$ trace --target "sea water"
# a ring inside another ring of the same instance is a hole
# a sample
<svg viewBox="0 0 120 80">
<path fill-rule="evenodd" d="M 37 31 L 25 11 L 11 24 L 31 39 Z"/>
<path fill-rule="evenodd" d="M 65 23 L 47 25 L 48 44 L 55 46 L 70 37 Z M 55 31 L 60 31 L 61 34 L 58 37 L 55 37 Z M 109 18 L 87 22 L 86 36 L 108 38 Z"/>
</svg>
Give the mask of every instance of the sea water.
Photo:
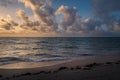
<svg viewBox="0 0 120 80">
<path fill-rule="evenodd" d="M 1 65 L 6 63 L 7 64 L 15 62 L 40 62 L 57 61 L 62 61 L 76 59 L 84 58 L 88 57 L 99 56 L 106 56 L 113 55 L 120 56 L 120 38 L 114 37 L 52 37 L 38 38 L 34 38 L 30 37 L 32 38 L 0 38 L 0 63 Z"/>
</svg>

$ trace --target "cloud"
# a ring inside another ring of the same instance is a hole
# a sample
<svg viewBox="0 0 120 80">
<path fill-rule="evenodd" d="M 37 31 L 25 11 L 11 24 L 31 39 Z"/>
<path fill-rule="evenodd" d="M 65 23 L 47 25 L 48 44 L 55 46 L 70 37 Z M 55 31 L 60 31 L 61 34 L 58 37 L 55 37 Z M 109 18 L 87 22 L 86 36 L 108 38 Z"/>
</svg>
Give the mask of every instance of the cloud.
<svg viewBox="0 0 120 80">
<path fill-rule="evenodd" d="M 20 9 L 19 11 L 18 9 L 18 12 L 16 14 L 17 17 L 22 20 L 23 23 L 19 25 L 21 26 L 19 27 L 26 29 L 26 30 L 29 29 L 37 31 L 41 31 L 37 28 L 40 28 L 41 25 L 39 21 L 35 20 L 30 20 L 30 18 L 26 15 L 25 11 Z"/>
<path fill-rule="evenodd" d="M 120 32 L 120 20 L 117 21 L 119 22 L 114 23 L 114 24 L 113 27 L 114 25 L 113 30 L 116 32 Z"/>
<path fill-rule="evenodd" d="M 0 6 L 5 7 L 6 7 L 12 4 L 17 2 L 17 0 L 0 0 Z"/>
<path fill-rule="evenodd" d="M 29 17 L 27 16 L 26 15 L 25 11 L 20 9 L 16 14 L 17 14 L 17 17 L 21 19 L 24 23 L 28 23 L 29 21 Z"/>
<path fill-rule="evenodd" d="M 59 7 L 56 11 L 56 15 L 60 14 L 63 15 L 63 19 L 61 21 L 59 25 L 61 26 L 63 30 L 61 31 L 65 32 L 69 32 L 70 34 L 70 32 L 75 33 L 88 33 L 94 31 L 96 31 L 97 29 L 97 31 L 102 29 L 101 26 L 102 22 L 98 20 L 95 20 L 91 18 L 83 19 L 82 20 L 80 15 L 79 17 L 78 11 L 76 7 L 70 7 L 62 5 L 62 6 Z"/>
<path fill-rule="evenodd" d="M 67 6 L 61 5 L 63 6 L 60 6 L 56 12 L 56 14 L 60 14 L 63 15 L 63 19 L 60 23 L 60 27 L 61 25 L 63 29 L 66 30 L 67 30 L 67 29 L 70 25 L 71 27 L 73 23 L 74 24 L 75 19 L 76 21 L 77 11 L 75 7 L 70 8 Z"/>
<path fill-rule="evenodd" d="M 15 26 L 18 26 L 18 23 L 14 22 L 8 14 L 7 19 L 1 18 L 0 19 L 0 28 L 2 28 L 6 30 L 9 30 L 14 29 Z"/>
<path fill-rule="evenodd" d="M 100 20 L 96 20 L 89 18 L 82 21 L 82 29 L 86 32 L 99 31 L 103 28 L 100 27 L 102 26 L 102 22 L 98 21 Z"/>
<path fill-rule="evenodd" d="M 35 15 L 37 19 L 38 17 L 38 20 L 46 24 L 47 25 L 52 25 L 53 24 L 53 20 L 52 20 L 54 16 L 54 12 L 53 8 L 48 5 L 45 5 L 45 0 L 20 0 L 20 2 L 24 3 L 26 7 L 30 7 L 32 10 L 34 14 L 34 17 Z"/>
<path fill-rule="evenodd" d="M 52 0 L 18 0 L 20 3 L 26 5 L 24 6 L 31 9 L 34 15 L 33 14 L 33 18 L 26 14 L 25 10 L 23 10 L 23 8 L 18 10 L 16 13 L 17 18 L 21 20 L 21 22 L 18 22 L 18 23 L 12 20 L 10 16 L 5 19 L 1 18 L 0 21 L 0 30 L 4 30 L 13 32 L 17 33 L 18 32 L 28 33 L 31 32 L 46 33 L 50 33 L 52 32 L 61 35 L 71 36 L 72 35 L 78 35 L 76 36 L 82 35 L 87 36 L 85 35 L 92 36 L 100 36 L 105 34 L 105 36 L 108 36 L 108 34 L 115 36 L 115 35 L 119 34 L 120 30 L 120 17 L 116 16 L 118 12 L 116 11 L 120 11 L 120 4 L 119 6 L 120 1 L 118 0 L 92 0 L 93 6 L 92 4 L 93 10 L 93 14 L 96 16 L 84 19 L 80 16 L 76 7 L 71 7 L 63 5 L 62 5 L 56 9 L 53 8 Z M 0 0 L 0 5 L 7 6 L 16 2 L 16 0 Z M 58 16 L 60 20 L 56 20 Z"/>
<path fill-rule="evenodd" d="M 18 10 L 16 14 L 18 18 L 23 22 L 21 24 L 20 22 L 17 26 L 18 28 L 20 27 L 21 28 L 24 30 L 27 30 L 34 31 L 47 33 L 45 32 L 56 32 L 61 34 L 62 33 L 89 33 L 87 32 L 98 30 L 97 26 L 101 26 L 99 21 L 96 21 L 92 19 L 89 19 L 81 20 L 81 16 L 79 16 L 78 11 L 76 7 L 71 7 L 62 5 L 56 10 L 52 7 L 52 3 L 51 0 L 17 0 L 22 3 L 26 6 L 26 7 L 31 8 L 31 9 L 34 14 L 35 20 L 31 20 L 29 16 L 28 17 L 24 10 L 20 9 L 21 10 Z M 11 27 L 16 25 L 13 25 L 10 21 L 9 23 L 11 24 L 9 25 L 6 23 L 4 23 L 4 28 L 8 30 L 13 28 Z M 63 17 L 58 23 L 56 19 L 57 18 L 55 17 L 59 15 L 59 14 L 63 16 Z"/>
<path fill-rule="evenodd" d="M 42 27 L 42 25 L 45 26 L 51 27 L 51 30 L 54 31 L 55 31 L 56 28 L 57 30 L 57 24 L 55 18 L 54 10 L 51 5 L 50 0 L 49 1 L 47 0 L 47 3 L 46 0 L 18 0 L 23 3 L 24 3 L 26 7 L 30 7 L 31 8 L 33 12 L 35 17 L 38 19 L 41 24 Z"/>
<path fill-rule="evenodd" d="M 50 0 L 43 1 L 41 0 L 33 1 L 35 0 L 21 0 L 19 1 L 23 3 L 27 6 L 25 7 L 30 7 L 32 10 L 34 14 L 34 16 L 38 19 L 35 21 L 30 20 L 28 16 L 27 17 L 25 11 L 21 10 L 20 9 L 17 13 L 17 15 L 23 22 L 24 23 L 20 26 L 26 29 L 31 26 L 32 30 L 43 32 L 53 32 L 64 33 L 62 32 L 67 33 L 88 33 L 88 32 L 97 30 L 97 31 L 102 29 L 101 26 L 101 22 L 96 20 L 90 19 L 81 20 L 81 16 L 79 16 L 78 11 L 76 7 L 70 7 L 62 5 L 56 10 L 55 11 L 52 7 L 52 4 Z M 62 15 L 63 17 L 63 19 L 58 22 L 56 20 L 56 16 L 59 16 L 57 15 Z"/>
<path fill-rule="evenodd" d="M 118 17 L 118 15 L 120 12 L 119 13 L 120 9 L 120 0 L 92 0 L 93 5 L 92 3 L 92 5 L 95 16 L 96 17 L 103 21 L 105 23 L 103 24 L 107 24 L 105 25 L 109 27 L 107 28 L 111 31 L 115 30 L 114 29 L 114 26 L 116 22 L 119 23 L 120 23 L 118 19 L 120 19 L 120 17 Z"/>
</svg>

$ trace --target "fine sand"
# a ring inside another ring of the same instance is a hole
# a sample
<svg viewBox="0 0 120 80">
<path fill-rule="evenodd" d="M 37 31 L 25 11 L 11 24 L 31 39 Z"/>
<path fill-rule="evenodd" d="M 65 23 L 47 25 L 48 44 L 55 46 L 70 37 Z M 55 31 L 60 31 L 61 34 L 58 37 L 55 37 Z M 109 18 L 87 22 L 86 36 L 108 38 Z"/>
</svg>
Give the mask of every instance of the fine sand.
<svg viewBox="0 0 120 80">
<path fill-rule="evenodd" d="M 57 64 L 53 62 L 52 64 L 51 62 L 45 63 L 26 63 L 24 62 L 6 65 L 4 66 L 0 66 L 0 80 L 120 80 L 120 57 L 118 56 L 108 56 L 104 57 L 103 56 L 99 57 L 94 57 L 86 59 L 79 59 L 65 62 L 59 63 Z M 45 66 L 40 66 L 43 65 Z"/>
</svg>

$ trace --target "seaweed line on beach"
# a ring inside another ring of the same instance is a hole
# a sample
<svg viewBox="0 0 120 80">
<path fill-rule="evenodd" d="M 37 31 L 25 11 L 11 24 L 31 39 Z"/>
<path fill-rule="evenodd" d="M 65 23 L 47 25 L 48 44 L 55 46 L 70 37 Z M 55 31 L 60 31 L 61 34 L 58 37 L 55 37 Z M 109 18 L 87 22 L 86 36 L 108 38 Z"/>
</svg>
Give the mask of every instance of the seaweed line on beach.
<svg viewBox="0 0 120 80">
<path fill-rule="evenodd" d="M 22 74 L 18 75 L 14 75 L 10 77 L 5 77 L 2 75 L 0 75 L 0 80 L 10 80 L 14 78 L 17 78 L 25 76 L 29 76 L 33 75 L 31 76 L 37 75 L 44 74 L 48 75 L 46 74 L 54 74 L 64 70 L 89 70 L 93 69 L 93 68 L 101 65 L 106 66 L 106 65 L 119 64 L 120 62 L 120 60 L 116 61 L 118 62 L 113 62 L 99 63 L 94 63 L 96 62 L 80 67 L 82 66 L 70 67 L 64 67 L 64 66 L 57 69 L 58 70 L 50 71 L 41 71 L 34 73 L 27 72 L 27 73 Z"/>
</svg>

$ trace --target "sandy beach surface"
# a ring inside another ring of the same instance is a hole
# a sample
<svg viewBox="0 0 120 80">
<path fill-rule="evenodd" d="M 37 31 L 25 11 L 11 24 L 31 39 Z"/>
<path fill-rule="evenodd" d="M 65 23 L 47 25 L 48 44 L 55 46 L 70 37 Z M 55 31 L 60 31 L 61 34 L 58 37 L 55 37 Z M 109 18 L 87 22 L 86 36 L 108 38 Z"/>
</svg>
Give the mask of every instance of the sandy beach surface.
<svg viewBox="0 0 120 80">
<path fill-rule="evenodd" d="M 80 59 L 64 62 L 63 62 L 56 64 L 56 62 L 40 63 L 36 62 L 32 63 L 28 63 L 24 62 L 11 64 L 0 66 L 0 80 L 120 80 L 120 57 L 118 56 L 108 56 L 104 57 L 102 56 L 100 57 L 94 57 L 86 59 Z"/>
</svg>

